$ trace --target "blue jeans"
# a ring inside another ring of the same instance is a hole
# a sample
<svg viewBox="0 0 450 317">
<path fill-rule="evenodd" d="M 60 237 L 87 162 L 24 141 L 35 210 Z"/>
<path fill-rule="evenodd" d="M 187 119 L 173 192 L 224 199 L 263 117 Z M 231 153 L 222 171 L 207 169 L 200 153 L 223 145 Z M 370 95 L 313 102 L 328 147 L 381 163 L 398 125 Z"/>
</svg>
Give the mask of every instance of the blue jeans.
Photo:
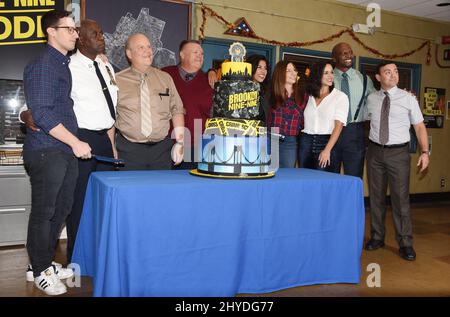
<svg viewBox="0 0 450 317">
<path fill-rule="evenodd" d="M 294 168 L 297 160 L 298 146 L 298 136 L 286 136 L 284 140 L 279 142 L 279 162 L 280 168 Z"/>
<path fill-rule="evenodd" d="M 324 168 L 319 166 L 319 156 L 329 141 L 330 135 L 313 135 L 302 133 L 301 138 L 299 154 L 299 166 L 302 168 L 306 168 L 326 171 L 330 172 L 339 173 L 340 169 L 336 161 L 336 155 L 334 147 L 330 154 L 330 164 Z"/>
<path fill-rule="evenodd" d="M 32 202 L 31 211 L 29 219 L 27 243 L 27 249 L 33 269 L 36 278 L 40 273 L 49 267 L 54 259 L 55 251 L 60 232 L 65 221 L 71 210 L 74 197 L 74 192 L 78 175 L 78 163 L 77 159 L 73 154 L 67 153 L 57 149 L 43 149 L 45 150 L 28 151 L 24 150 L 24 160 L 25 166 L 30 178 L 32 193 Z"/>
</svg>

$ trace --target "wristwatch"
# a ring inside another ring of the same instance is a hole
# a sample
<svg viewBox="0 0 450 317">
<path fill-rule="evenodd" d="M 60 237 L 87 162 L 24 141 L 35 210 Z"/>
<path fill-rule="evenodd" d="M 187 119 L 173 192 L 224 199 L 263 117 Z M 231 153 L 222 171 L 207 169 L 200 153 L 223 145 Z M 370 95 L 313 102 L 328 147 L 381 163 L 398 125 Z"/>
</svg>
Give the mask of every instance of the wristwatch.
<svg viewBox="0 0 450 317">
<path fill-rule="evenodd" d="M 429 150 L 422 150 L 421 153 L 424 154 L 430 155 L 430 154 Z"/>
</svg>

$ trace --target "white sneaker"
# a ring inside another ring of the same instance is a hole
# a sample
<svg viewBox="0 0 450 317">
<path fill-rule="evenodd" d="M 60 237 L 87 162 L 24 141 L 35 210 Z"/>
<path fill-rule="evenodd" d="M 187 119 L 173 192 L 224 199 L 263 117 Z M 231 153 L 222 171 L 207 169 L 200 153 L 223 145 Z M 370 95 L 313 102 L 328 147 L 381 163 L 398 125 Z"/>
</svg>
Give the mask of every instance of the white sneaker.
<svg viewBox="0 0 450 317">
<path fill-rule="evenodd" d="M 41 272 L 39 276 L 34 279 L 34 283 L 37 288 L 43 291 L 48 295 L 58 295 L 66 293 L 67 289 L 65 285 L 60 281 L 59 277 L 55 273 L 52 265 L 45 270 Z"/>
<path fill-rule="evenodd" d="M 73 276 L 73 270 L 65 268 L 62 268 L 62 264 L 53 261 L 52 264 L 56 273 L 60 279 L 65 279 Z M 31 264 L 28 264 L 26 274 L 26 280 L 29 282 L 33 282 L 34 280 L 33 270 Z"/>
</svg>

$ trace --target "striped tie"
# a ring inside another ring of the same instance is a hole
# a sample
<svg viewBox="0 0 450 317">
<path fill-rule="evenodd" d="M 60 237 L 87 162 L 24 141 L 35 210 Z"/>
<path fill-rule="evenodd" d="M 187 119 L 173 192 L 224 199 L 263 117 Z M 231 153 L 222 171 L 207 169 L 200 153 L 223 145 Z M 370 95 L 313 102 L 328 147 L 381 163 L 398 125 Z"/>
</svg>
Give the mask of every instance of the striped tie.
<svg viewBox="0 0 450 317">
<path fill-rule="evenodd" d="M 145 73 L 141 78 L 140 88 L 141 98 L 141 132 L 145 137 L 149 137 L 152 131 L 152 121 L 151 117 L 150 98 L 149 90 L 147 80 L 147 76 Z"/>
<path fill-rule="evenodd" d="M 348 77 L 347 73 L 343 73 L 342 76 L 343 78 L 341 82 L 341 91 L 345 93 L 348 97 L 349 101 L 349 108 L 348 113 L 347 124 L 351 123 L 352 121 L 352 117 L 350 103 L 350 91 L 349 86 Z"/>
</svg>

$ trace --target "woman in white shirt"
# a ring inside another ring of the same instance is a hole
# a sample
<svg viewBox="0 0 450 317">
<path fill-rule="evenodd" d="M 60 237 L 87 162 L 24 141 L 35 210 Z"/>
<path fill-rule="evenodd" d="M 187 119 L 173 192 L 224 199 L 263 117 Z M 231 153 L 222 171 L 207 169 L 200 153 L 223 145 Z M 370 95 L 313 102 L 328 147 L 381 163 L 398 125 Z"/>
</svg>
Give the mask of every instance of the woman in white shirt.
<svg viewBox="0 0 450 317">
<path fill-rule="evenodd" d="M 302 131 L 300 147 L 299 153 L 300 167 L 322 170 L 339 173 L 341 168 L 335 162 L 335 154 L 333 149 L 347 120 L 349 105 L 348 97 L 342 92 L 334 88 L 333 80 L 334 78 L 332 65 L 328 62 L 318 62 L 311 67 L 310 75 L 307 80 L 306 91 L 309 96 L 307 104 L 304 113 L 304 128 Z"/>
</svg>

